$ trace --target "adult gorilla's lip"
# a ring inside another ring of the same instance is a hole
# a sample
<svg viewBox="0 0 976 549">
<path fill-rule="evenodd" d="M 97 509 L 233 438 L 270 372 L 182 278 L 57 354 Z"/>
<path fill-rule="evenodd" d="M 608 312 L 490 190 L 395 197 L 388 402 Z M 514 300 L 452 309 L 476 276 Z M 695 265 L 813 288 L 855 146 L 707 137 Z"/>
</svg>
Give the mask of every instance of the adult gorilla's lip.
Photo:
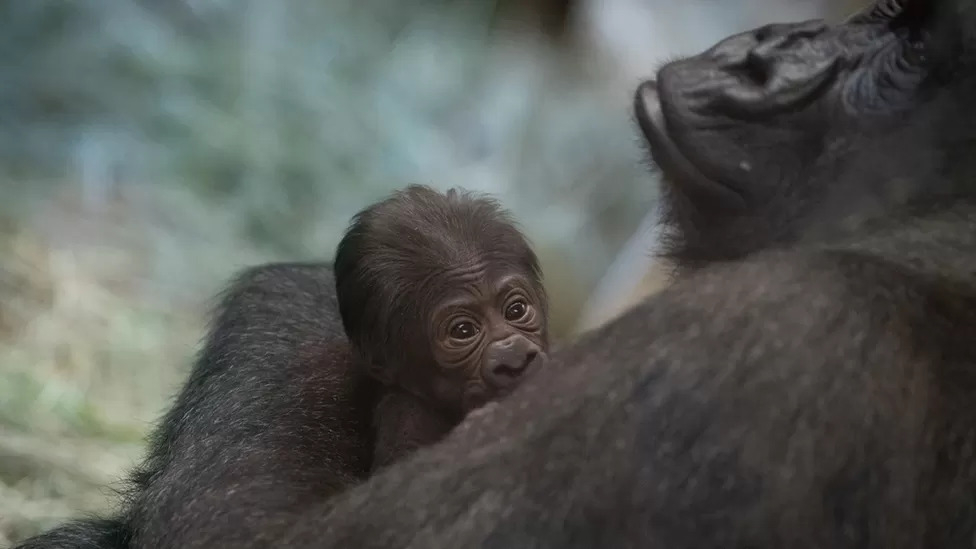
<svg viewBox="0 0 976 549">
<path fill-rule="evenodd" d="M 674 179 L 673 183 L 681 183 L 683 191 L 696 198 L 716 201 L 720 204 L 744 205 L 745 201 L 740 193 L 729 187 L 706 176 L 678 147 L 674 140 L 669 136 L 668 127 L 663 111 L 656 81 L 648 80 L 639 85 L 634 100 L 635 115 L 642 132 L 650 145 L 652 157 L 667 177 Z"/>
</svg>

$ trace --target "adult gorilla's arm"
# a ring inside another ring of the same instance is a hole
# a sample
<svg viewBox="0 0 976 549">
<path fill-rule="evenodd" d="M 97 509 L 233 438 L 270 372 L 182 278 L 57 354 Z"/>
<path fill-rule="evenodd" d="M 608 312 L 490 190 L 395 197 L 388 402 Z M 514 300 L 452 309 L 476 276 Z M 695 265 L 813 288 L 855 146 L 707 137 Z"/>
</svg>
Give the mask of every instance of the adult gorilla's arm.
<svg viewBox="0 0 976 549">
<path fill-rule="evenodd" d="M 959 349 L 973 323 L 974 298 L 954 304 L 950 295 L 936 296 L 932 277 L 940 268 L 966 272 L 971 258 L 953 259 L 960 249 L 976 244 L 974 238 L 935 232 L 923 253 L 903 263 L 875 252 L 832 251 L 785 254 L 703 271 L 672 287 L 556 355 L 554 365 L 483 416 L 470 419 L 445 440 L 306 514 L 305 520 L 280 546 L 373 549 L 509 548 L 562 549 L 648 547 L 700 549 L 802 547 L 967 547 L 973 536 L 971 454 L 976 416 L 968 408 L 976 378 L 971 368 L 944 368 L 947 349 Z M 918 335 L 925 322 L 937 322 L 938 334 Z M 933 266 L 931 271 L 908 266 L 919 259 Z M 908 230 L 902 244 L 918 237 Z"/>
<path fill-rule="evenodd" d="M 202 351 L 175 404 L 151 438 L 149 456 L 135 476 L 129 517 L 133 547 L 173 548 L 262 547 L 285 536 L 288 517 L 354 483 L 365 475 L 369 463 L 364 434 L 369 432 L 364 404 L 368 389 L 355 369 L 339 318 L 331 267 L 317 264 L 277 264 L 246 270 L 230 287 L 223 298 Z"/>
<path fill-rule="evenodd" d="M 325 440 L 314 427 L 329 422 L 328 411 L 295 393 L 295 384 L 261 370 L 275 357 L 300 380 L 315 374 L 293 366 L 304 362 L 302 339 L 265 339 L 266 354 L 232 355 L 246 375 L 232 376 L 222 359 L 207 367 L 207 353 L 161 433 L 173 452 L 158 456 L 133 520 L 133 547 L 353 547 L 360 549 L 487 547 L 583 548 L 592 547 L 915 547 L 924 534 L 939 547 L 973 529 L 963 512 L 974 481 L 959 451 L 972 445 L 971 376 L 966 369 L 944 368 L 945 350 L 971 336 L 973 303 L 938 293 L 938 272 L 971 272 L 971 259 L 958 251 L 974 246 L 968 209 L 884 235 L 882 246 L 868 241 L 833 251 L 776 253 L 738 264 L 705 268 L 556 355 L 556 364 L 445 440 L 392 467 L 362 486 L 324 502 L 332 469 L 318 464 L 314 444 Z M 282 322 L 315 325 L 316 321 L 284 318 L 280 297 L 306 295 L 297 302 L 309 304 L 310 271 L 273 268 L 233 290 L 216 329 L 234 333 L 231 348 Z M 913 335 L 918 322 L 938 322 L 936 336 Z M 203 390 L 211 405 L 194 404 L 190 395 L 209 384 L 222 390 Z M 207 347 L 212 353 L 224 338 L 212 336 Z"/>
</svg>

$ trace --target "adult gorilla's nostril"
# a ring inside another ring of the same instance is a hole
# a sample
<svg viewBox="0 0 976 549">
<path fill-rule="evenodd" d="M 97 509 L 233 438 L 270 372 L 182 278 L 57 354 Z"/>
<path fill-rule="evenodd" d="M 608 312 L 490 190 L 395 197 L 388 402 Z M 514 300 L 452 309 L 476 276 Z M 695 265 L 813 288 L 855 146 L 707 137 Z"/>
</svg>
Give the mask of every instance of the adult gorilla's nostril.
<svg viewBox="0 0 976 549">
<path fill-rule="evenodd" d="M 743 71 L 746 76 L 757 85 L 764 86 L 768 81 L 772 72 L 771 61 L 761 55 L 755 51 L 751 51 L 747 56 L 743 64 Z"/>
</svg>

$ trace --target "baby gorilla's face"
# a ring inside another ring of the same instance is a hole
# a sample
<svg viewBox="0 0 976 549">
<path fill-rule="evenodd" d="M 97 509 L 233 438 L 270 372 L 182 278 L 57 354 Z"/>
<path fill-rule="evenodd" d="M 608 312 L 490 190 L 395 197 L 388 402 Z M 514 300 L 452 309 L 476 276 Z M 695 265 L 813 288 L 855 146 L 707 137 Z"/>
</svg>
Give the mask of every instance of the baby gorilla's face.
<svg viewBox="0 0 976 549">
<path fill-rule="evenodd" d="M 417 389 L 431 398 L 439 405 L 466 413 L 510 392 L 526 377 L 544 364 L 548 350 L 547 314 L 543 290 L 533 286 L 532 278 L 511 267 L 487 264 L 444 272 L 438 277 L 437 286 L 445 289 L 430 312 L 424 331 L 430 346 L 431 360 L 424 365 L 416 364 L 407 375 L 410 384 L 419 384 Z"/>
</svg>

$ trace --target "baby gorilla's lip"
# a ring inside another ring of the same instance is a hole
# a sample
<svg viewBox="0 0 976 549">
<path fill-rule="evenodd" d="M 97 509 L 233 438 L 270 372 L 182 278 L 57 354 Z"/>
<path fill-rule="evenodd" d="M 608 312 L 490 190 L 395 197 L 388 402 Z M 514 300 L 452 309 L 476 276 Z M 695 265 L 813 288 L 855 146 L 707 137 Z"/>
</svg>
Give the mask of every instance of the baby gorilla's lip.
<svg viewBox="0 0 976 549">
<path fill-rule="evenodd" d="M 545 366 L 548 360 L 548 355 L 544 352 L 539 351 L 536 355 L 526 366 L 518 382 L 506 387 L 495 390 L 492 400 L 506 397 L 513 392 L 527 380 Z"/>
<path fill-rule="evenodd" d="M 545 366 L 549 359 L 548 354 L 541 350 L 526 366 L 518 382 L 506 387 L 490 387 L 481 381 L 468 384 L 463 395 L 463 406 L 465 413 L 469 413 L 490 403 L 506 397 L 516 390 L 523 382 Z"/>
<path fill-rule="evenodd" d="M 644 81 L 638 88 L 634 100 L 634 110 L 640 129 L 649 143 L 654 161 L 672 183 L 678 183 L 685 192 L 705 198 L 717 199 L 721 204 L 744 204 L 742 196 L 730 188 L 706 176 L 680 149 L 677 144 L 669 135 L 668 126 L 661 104 L 661 100 L 655 80 Z"/>
</svg>

